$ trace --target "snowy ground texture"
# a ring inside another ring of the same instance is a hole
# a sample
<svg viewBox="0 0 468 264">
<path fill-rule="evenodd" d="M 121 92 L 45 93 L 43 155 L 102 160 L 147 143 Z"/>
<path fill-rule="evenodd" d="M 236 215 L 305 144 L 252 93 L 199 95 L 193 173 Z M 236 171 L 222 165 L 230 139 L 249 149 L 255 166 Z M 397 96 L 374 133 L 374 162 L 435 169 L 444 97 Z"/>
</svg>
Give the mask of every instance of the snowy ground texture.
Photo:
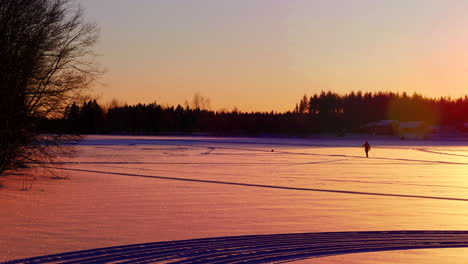
<svg viewBox="0 0 468 264">
<path fill-rule="evenodd" d="M 54 254 L 88 258 L 109 258 L 132 254 L 148 257 L 149 264 L 178 246 L 188 249 L 188 256 L 181 252 L 167 257 L 184 262 L 213 254 L 230 262 L 243 256 L 253 261 L 272 257 L 274 261 L 288 261 L 308 257 L 396 249 L 458 247 L 466 246 L 468 235 L 464 232 L 380 232 L 394 230 L 468 230 L 468 144 L 463 141 L 405 141 L 386 139 L 369 139 L 372 146 L 369 159 L 365 158 L 361 146 L 365 138 L 328 138 L 306 139 L 102 136 L 88 136 L 77 148 L 77 156 L 46 165 L 59 179 L 46 178 L 48 172 L 37 169 L 32 176 L 12 175 L 2 180 L 0 191 L 0 235 L 0 261 Z M 467 263 L 468 249 L 431 249 L 359 254 L 304 260 L 299 263 Z M 73 255 L 60 252 L 90 250 Z M 160 247 L 169 251 L 153 251 Z M 44 264 L 53 259 L 42 258 Z M 139 246 L 119 246 L 147 243 Z M 25 185 L 28 191 L 20 191 Z M 102 250 L 92 249 L 114 247 Z"/>
</svg>

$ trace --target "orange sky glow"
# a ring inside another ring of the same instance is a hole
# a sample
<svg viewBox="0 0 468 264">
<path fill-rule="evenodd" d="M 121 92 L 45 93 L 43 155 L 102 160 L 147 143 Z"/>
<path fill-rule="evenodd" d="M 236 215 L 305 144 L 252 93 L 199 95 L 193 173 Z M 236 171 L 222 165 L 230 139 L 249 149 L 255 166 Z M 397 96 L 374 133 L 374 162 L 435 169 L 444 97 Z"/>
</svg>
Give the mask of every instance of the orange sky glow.
<svg viewBox="0 0 468 264">
<path fill-rule="evenodd" d="M 210 98 L 212 110 L 237 108 L 243 111 L 286 111 L 294 109 L 295 103 L 305 94 L 311 95 L 326 89 L 343 94 L 352 91 L 375 91 L 416 92 L 433 97 L 446 96 L 457 97 L 468 94 L 468 19 L 464 11 L 468 10 L 468 1 L 408 0 L 385 1 L 381 0 L 319 1 L 302 0 L 286 1 L 246 0 L 231 1 L 225 0 L 79 0 L 88 21 L 96 22 L 100 28 L 100 40 L 96 48 L 100 56 L 98 60 L 107 73 L 101 79 L 102 85 L 95 85 L 94 92 L 104 104 L 114 98 L 130 104 L 156 102 L 163 105 L 182 104 L 196 93 Z"/>
</svg>

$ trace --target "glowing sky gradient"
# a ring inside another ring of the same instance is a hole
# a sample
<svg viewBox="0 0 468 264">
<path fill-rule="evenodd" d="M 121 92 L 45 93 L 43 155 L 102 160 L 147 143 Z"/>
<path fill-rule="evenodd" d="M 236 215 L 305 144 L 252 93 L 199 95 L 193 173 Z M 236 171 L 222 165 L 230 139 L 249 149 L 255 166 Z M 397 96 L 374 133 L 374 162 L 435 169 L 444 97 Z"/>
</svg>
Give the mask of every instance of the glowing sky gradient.
<svg viewBox="0 0 468 264">
<path fill-rule="evenodd" d="M 197 92 L 210 98 L 213 110 L 238 108 L 245 111 L 291 110 L 304 93 L 310 95 L 325 89 L 341 93 L 352 91 L 395 91 L 418 92 L 428 96 L 461 96 L 468 93 L 468 1 L 458 0 L 231 0 L 79 0 L 85 11 L 85 18 L 100 25 L 101 37 L 97 49 L 102 56 L 98 59 L 107 72 L 101 80 L 106 86 L 96 86 L 94 90 L 104 103 L 113 98 L 132 104 L 155 102 L 165 105 L 182 104 Z"/>
</svg>

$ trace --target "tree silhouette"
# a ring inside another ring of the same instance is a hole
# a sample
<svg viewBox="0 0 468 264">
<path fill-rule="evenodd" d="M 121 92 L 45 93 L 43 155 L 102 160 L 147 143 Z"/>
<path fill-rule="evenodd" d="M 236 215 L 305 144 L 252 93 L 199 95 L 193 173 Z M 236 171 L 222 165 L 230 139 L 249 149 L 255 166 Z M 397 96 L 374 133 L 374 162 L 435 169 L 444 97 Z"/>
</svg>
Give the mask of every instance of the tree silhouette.
<svg viewBox="0 0 468 264">
<path fill-rule="evenodd" d="M 97 38 L 96 25 L 83 22 L 81 10 L 73 5 L 67 0 L 19 0 L 17 1 L 0 1 L 0 162 L 0 174 L 6 169 L 22 165 L 30 161 L 38 161 L 50 158 L 62 150 L 60 146 L 65 137 L 58 135 L 41 136 L 39 125 L 44 119 L 61 117 L 69 105 L 80 98 L 83 92 L 95 79 L 99 72 L 95 67 L 93 54 L 91 49 Z"/>
<path fill-rule="evenodd" d="M 184 107 L 180 105 L 163 107 L 157 104 L 115 105 L 106 111 L 95 101 L 87 101 L 81 108 L 74 104 L 68 109 L 68 122 L 56 122 L 52 125 L 69 124 L 66 128 L 73 127 L 71 132 L 90 133 L 105 133 L 109 132 L 139 134 L 170 133 L 208 133 L 212 135 L 227 136 L 247 135 L 252 136 L 286 135 L 301 136 L 317 133 L 332 133 L 336 135 L 343 135 L 349 132 L 361 133 L 366 132 L 371 132 L 366 125 L 372 122 L 391 119 L 396 122 L 415 121 L 422 121 L 427 126 L 447 126 L 451 128 L 466 131 L 465 123 L 468 123 L 468 97 L 458 98 L 453 100 L 449 98 L 428 98 L 416 93 L 412 95 L 391 92 L 363 93 L 359 91 L 341 95 L 336 93 L 324 92 L 300 99 L 293 111 L 281 113 L 273 111 L 267 112 L 243 112 L 236 108 L 231 111 L 224 110 L 218 112 L 196 108 Z"/>
</svg>

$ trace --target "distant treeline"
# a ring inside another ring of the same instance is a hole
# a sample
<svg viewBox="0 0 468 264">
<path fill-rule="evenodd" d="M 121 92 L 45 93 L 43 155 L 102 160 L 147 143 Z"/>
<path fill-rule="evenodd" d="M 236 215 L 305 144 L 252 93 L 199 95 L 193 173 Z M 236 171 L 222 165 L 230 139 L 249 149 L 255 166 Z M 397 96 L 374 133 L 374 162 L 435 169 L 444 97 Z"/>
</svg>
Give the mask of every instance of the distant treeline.
<svg viewBox="0 0 468 264">
<path fill-rule="evenodd" d="M 455 127 L 468 122 L 468 97 L 453 99 L 443 97 L 436 99 L 414 94 L 410 96 L 405 93 L 382 92 L 372 93 L 353 92 L 342 95 L 331 92 L 321 92 L 310 97 L 304 96 L 292 111 L 284 112 L 242 112 L 235 110 L 228 112 L 222 112 L 209 110 L 198 107 L 180 106 L 164 107 L 158 104 L 115 105 L 108 107 L 101 106 L 94 100 L 85 102 L 80 105 L 74 103 L 68 109 L 64 118 L 57 120 L 50 120 L 46 126 L 50 129 L 60 129 L 68 133 L 81 133 L 85 134 L 104 133 L 170 133 L 179 132 L 194 133 L 198 132 L 222 135 L 254 135 L 269 134 L 302 135 L 317 133 L 334 133 L 341 134 L 349 132 L 362 132 L 365 125 L 371 122 L 390 119 L 400 121 L 422 121 L 428 125 L 441 125 Z"/>
</svg>

